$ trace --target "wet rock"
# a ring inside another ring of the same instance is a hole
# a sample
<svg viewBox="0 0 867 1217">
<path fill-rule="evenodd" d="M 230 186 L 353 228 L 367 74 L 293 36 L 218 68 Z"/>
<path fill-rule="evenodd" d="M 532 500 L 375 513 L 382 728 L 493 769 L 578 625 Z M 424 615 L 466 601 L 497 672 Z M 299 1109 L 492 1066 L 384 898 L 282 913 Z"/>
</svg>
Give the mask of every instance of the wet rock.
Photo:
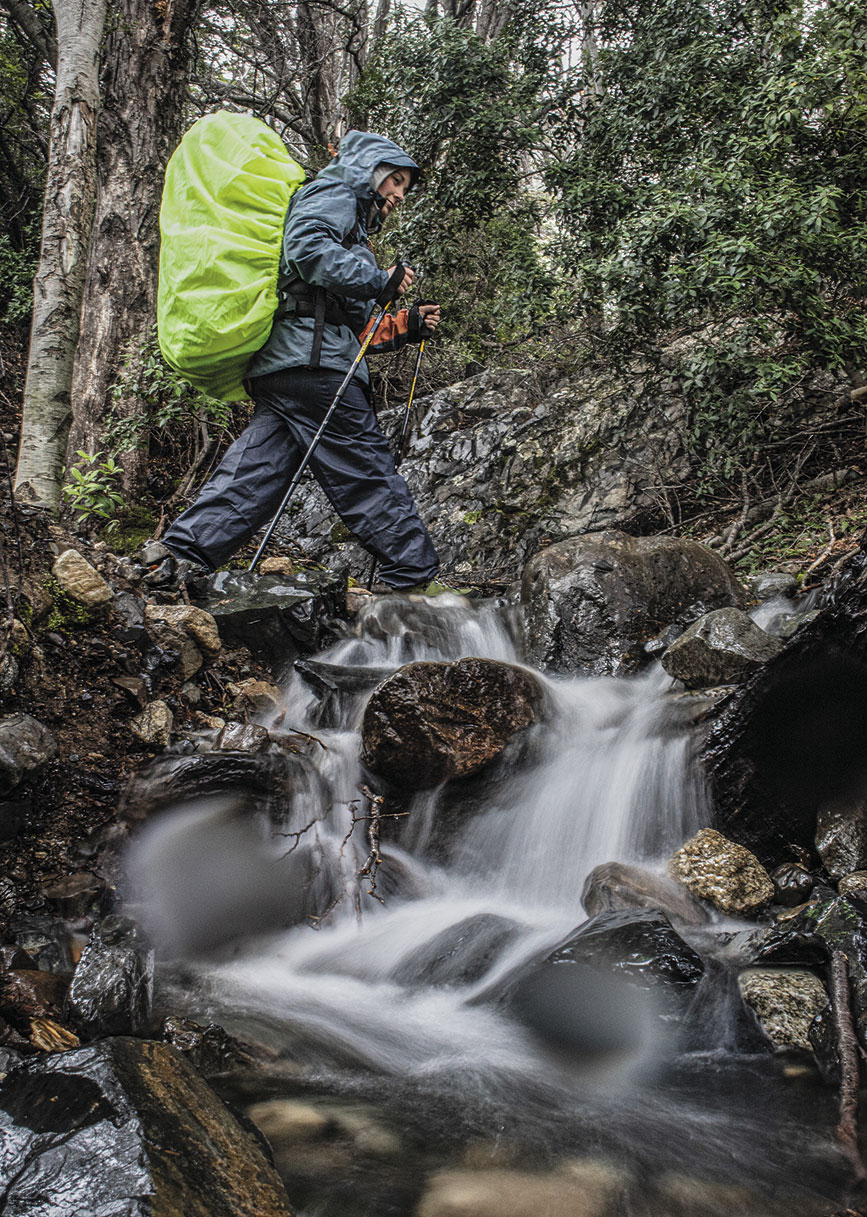
<svg viewBox="0 0 867 1217">
<path fill-rule="evenodd" d="M 638 669 L 647 658 L 643 651 L 644 644 L 669 625 L 684 625 L 715 608 L 744 603 L 745 593 L 724 561 L 694 541 L 664 537 L 632 537 L 615 531 L 575 537 L 547 547 L 530 560 L 522 577 L 521 600 L 525 608 L 529 658 L 547 669 L 591 675 L 624 674 Z"/>
<path fill-rule="evenodd" d="M 295 790 L 317 788 L 321 779 L 313 763 L 301 753 L 281 749 L 258 753 L 249 753 L 236 750 L 199 753 L 188 756 L 161 756 L 139 770 L 129 785 L 123 800 L 123 811 L 129 817 L 142 819 L 170 806 L 196 800 L 231 799 L 239 805 L 258 809 L 275 816 L 284 809 L 287 800 Z"/>
<path fill-rule="evenodd" d="M 163 1039 L 184 1054 L 199 1073 L 206 1077 L 221 1073 L 240 1065 L 249 1065 L 252 1055 L 241 1043 L 217 1024 L 210 1024 L 204 1027 L 190 1019 L 172 1016 L 164 1020 L 161 1030 Z"/>
<path fill-rule="evenodd" d="M 818 811 L 816 829 L 816 849 L 831 878 L 838 878 L 867 867 L 867 797 L 858 799 L 846 799 L 825 803 Z"/>
<path fill-rule="evenodd" d="M 446 1170 L 433 1173 L 416 1211 L 418 1217 L 527 1217 L 530 1213 L 550 1217 L 606 1217 L 618 1209 L 626 1181 L 615 1169 L 603 1163 L 575 1161 L 561 1171 L 545 1173 L 501 1169 L 487 1170 Z"/>
<path fill-rule="evenodd" d="M 737 608 L 727 607 L 709 613 L 689 627 L 662 656 L 662 665 L 667 673 L 691 689 L 737 682 L 765 663 L 780 651 L 781 643 L 754 624 L 748 615 Z"/>
<path fill-rule="evenodd" d="M 714 804 L 716 825 L 728 836 L 752 849 L 767 866 L 791 855 L 792 845 L 813 851 L 817 811 L 823 804 L 861 797 L 867 787 L 867 555 L 859 551 L 836 576 L 819 617 L 803 626 L 780 654 L 734 690 L 716 714 L 707 721 L 700 755 Z"/>
<path fill-rule="evenodd" d="M 580 963 L 611 970 L 637 983 L 653 986 L 669 985 L 693 987 L 704 973 L 704 965 L 700 957 L 675 931 L 666 917 L 657 910 L 629 910 L 599 914 L 586 923 L 548 957 L 547 964 L 557 966 Z"/>
<path fill-rule="evenodd" d="M 394 666 L 344 666 L 320 661 L 322 660 L 297 660 L 294 667 L 318 695 L 318 705 L 315 711 L 315 725 L 320 726 L 335 726 L 343 720 L 343 713 L 351 700 L 371 691 L 394 671 Z"/>
<path fill-rule="evenodd" d="M 817 887 L 809 903 L 778 918 L 775 928 L 766 938 L 758 954 L 758 964 L 826 966 L 833 953 L 838 952 L 845 956 L 848 968 L 856 1032 L 863 1048 L 867 1049 L 867 934 L 861 912 L 848 900 L 838 896 L 829 889 Z"/>
<path fill-rule="evenodd" d="M 146 643 L 148 635 L 145 626 L 145 615 L 146 603 L 143 599 L 128 592 L 122 592 L 115 597 L 112 606 L 112 615 L 115 622 L 113 633 L 120 641 L 138 646 Z"/>
<path fill-rule="evenodd" d="M 38 916 L 13 916 L 9 923 L 8 939 L 28 956 L 39 970 L 58 973 L 71 972 L 73 967 L 70 933 L 63 924 L 50 917 Z"/>
<path fill-rule="evenodd" d="M 58 877 L 44 884 L 42 888 L 42 894 L 49 903 L 57 908 L 58 912 L 70 919 L 78 919 L 98 904 L 105 889 L 105 882 L 93 873 L 86 871 L 80 871 L 67 875 Z"/>
<path fill-rule="evenodd" d="M 855 903 L 863 906 L 867 904 L 867 870 L 854 871 L 840 879 L 837 886 L 840 895 Z"/>
<path fill-rule="evenodd" d="M 141 714 L 130 720 L 130 728 L 134 735 L 144 743 L 150 746 L 159 747 L 167 747 L 170 741 L 174 720 L 172 712 L 167 703 L 161 700 L 156 700 L 145 707 Z"/>
<path fill-rule="evenodd" d="M 753 1056 L 769 1054 L 773 1051 L 773 1046 L 761 1026 L 754 1011 L 745 1001 L 738 984 L 736 973 L 716 960 L 711 960 L 695 991 L 694 996 L 682 1020 L 678 1042 L 679 1049 L 687 1053 L 724 1053 L 739 1056 Z"/>
<path fill-rule="evenodd" d="M 714 829 L 703 829 L 674 854 L 669 865 L 670 875 L 698 897 L 707 900 L 724 913 L 741 916 L 754 912 L 772 900 L 775 893 L 773 884 L 766 870 L 749 850 L 728 840 Z"/>
<path fill-rule="evenodd" d="M 234 698 L 233 708 L 237 713 L 273 714 L 281 707 L 283 700 L 279 687 L 269 682 L 252 678 L 228 685 L 227 690 Z"/>
<path fill-rule="evenodd" d="M 762 628 L 770 635 L 782 640 L 787 640 L 791 638 L 803 627 L 807 625 L 818 616 L 818 610 L 780 613 L 773 616 L 763 624 Z"/>
<path fill-rule="evenodd" d="M 24 781 L 34 776 L 57 755 L 57 743 L 51 732 L 33 717 L 24 713 L 13 713 L 0 718 L 0 797 L 7 795 Z"/>
<path fill-rule="evenodd" d="M 270 655 L 283 663 L 299 649 L 314 650 L 324 646 L 331 636 L 331 620 L 346 616 L 346 576 L 308 570 L 291 576 L 230 571 L 219 572 L 207 581 L 207 591 L 199 598 L 201 605 L 215 618 L 223 643 L 229 646 L 246 646 L 255 652 Z"/>
<path fill-rule="evenodd" d="M 148 688 L 143 678 L 136 676 L 121 676 L 112 678 L 112 684 L 123 691 L 129 702 L 140 710 L 146 706 L 148 697 Z"/>
<path fill-rule="evenodd" d="M 101 1213 L 140 1217 L 157 1212 L 168 1217 L 292 1217 L 280 1179 L 265 1158 L 255 1138 L 239 1125 L 179 1052 L 165 1044 L 121 1037 L 23 1064 L 9 1073 L 0 1087 L 0 1173 L 8 1181 L 5 1202 L 9 1209 L 35 1217 L 74 1217 L 95 1212 L 95 1197 Z"/>
<path fill-rule="evenodd" d="M 146 623 L 149 631 L 160 645 L 166 648 L 177 649 L 178 638 L 191 640 L 207 659 L 212 660 L 219 654 L 222 644 L 216 621 L 210 613 L 199 607 L 187 605 L 168 605 L 148 604 L 145 611 Z"/>
<path fill-rule="evenodd" d="M 267 749 L 270 743 L 270 738 L 267 729 L 259 725 L 234 722 L 229 722 L 220 731 L 214 744 L 215 750 L 233 750 L 251 753 L 259 753 Z"/>
<path fill-rule="evenodd" d="M 673 625 L 667 627 L 657 635 L 646 642 L 643 647 L 644 653 L 649 656 L 661 655 L 683 634 L 685 626 Z"/>
<path fill-rule="evenodd" d="M 97 607 L 112 600 L 115 593 L 95 568 L 75 549 L 68 549 L 59 556 L 53 565 L 52 573 L 62 591 L 77 602 L 89 608 Z"/>
<path fill-rule="evenodd" d="M 69 990 L 66 1008 L 67 1017 L 85 1039 L 114 1035 L 138 1034 L 147 1031 L 150 1024 L 153 991 L 154 951 L 144 932 L 129 918 L 113 915 L 95 927 L 77 965 Z"/>
<path fill-rule="evenodd" d="M 595 867 L 587 877 L 582 894 L 582 904 L 589 917 L 594 917 L 601 913 L 631 909 L 655 909 L 661 911 L 671 922 L 694 926 L 706 923 L 709 918 L 707 911 L 681 886 L 663 875 L 657 875 L 645 869 L 617 862 L 612 862 Z"/>
<path fill-rule="evenodd" d="M 512 920 L 493 914 L 477 914 L 447 928 L 419 949 L 415 949 L 397 965 L 390 978 L 403 986 L 451 987 L 472 984 L 482 978 L 496 960 L 518 936 L 519 928 Z"/>
<path fill-rule="evenodd" d="M 19 1032 L 27 1036 L 32 1019 L 46 1018 L 61 1020 L 63 1016 L 63 1006 L 69 985 L 69 975 L 57 975 L 37 970 L 15 968 L 0 974 L 0 1015 Z"/>
<path fill-rule="evenodd" d="M 749 586 L 753 595 L 758 601 L 762 602 L 779 597 L 792 598 L 797 590 L 797 580 L 793 575 L 783 572 L 770 571 L 757 573 L 751 580 Z"/>
<path fill-rule="evenodd" d="M 755 1011 L 767 1036 L 777 1048 L 811 1051 L 811 1044 L 808 1033 L 814 1019 L 828 1004 L 828 995 L 820 979 L 812 972 L 794 969 L 747 969 L 739 975 L 739 986 L 744 999 Z"/>
<path fill-rule="evenodd" d="M 785 863 L 778 867 L 771 873 L 770 877 L 774 885 L 775 893 L 774 899 L 775 903 L 788 907 L 794 907 L 803 903 L 809 898 L 814 886 L 813 876 L 802 866 L 796 863 Z"/>
<path fill-rule="evenodd" d="M 401 788 L 416 790 L 432 787 L 448 780 L 475 772 L 500 755 L 515 734 L 536 720 L 543 697 L 541 685 L 531 674 L 516 666 L 485 659 L 468 658 L 451 663 L 421 662 L 407 665 L 374 690 L 365 711 L 362 728 L 363 759 L 379 776 Z"/>
</svg>

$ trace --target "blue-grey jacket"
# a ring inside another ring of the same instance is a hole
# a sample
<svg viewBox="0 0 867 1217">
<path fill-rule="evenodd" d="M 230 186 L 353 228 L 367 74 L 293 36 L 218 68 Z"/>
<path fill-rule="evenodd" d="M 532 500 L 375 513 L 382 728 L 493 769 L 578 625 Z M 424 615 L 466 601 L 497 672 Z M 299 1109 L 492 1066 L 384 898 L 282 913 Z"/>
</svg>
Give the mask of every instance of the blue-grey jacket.
<svg viewBox="0 0 867 1217">
<path fill-rule="evenodd" d="M 314 318 L 295 316 L 291 285 L 298 282 L 322 287 L 335 296 L 350 325 L 325 324 L 319 363 L 321 367 L 345 373 L 359 352 L 358 338 L 388 280 L 388 272 L 378 267 L 368 244 L 370 211 L 377 196 L 370 183 L 372 171 L 382 162 L 408 169 L 415 178 L 418 165 L 392 141 L 371 132 L 350 131 L 341 140 L 338 156 L 309 183 L 294 194 L 286 218 L 278 284 L 281 301 L 270 336 L 250 364 L 247 374 L 251 378 L 287 368 L 309 366 L 313 340 Z M 355 376 L 364 384 L 370 380 L 364 361 Z M 378 227 L 378 216 L 372 226 Z"/>
</svg>

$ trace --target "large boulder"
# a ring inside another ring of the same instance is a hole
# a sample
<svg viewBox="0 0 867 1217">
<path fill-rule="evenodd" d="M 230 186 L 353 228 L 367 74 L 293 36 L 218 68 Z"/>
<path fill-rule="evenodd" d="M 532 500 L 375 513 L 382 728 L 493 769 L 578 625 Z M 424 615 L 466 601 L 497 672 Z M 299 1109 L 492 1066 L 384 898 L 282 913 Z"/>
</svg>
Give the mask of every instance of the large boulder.
<svg viewBox="0 0 867 1217">
<path fill-rule="evenodd" d="M 620 532 L 608 531 L 569 539 L 542 550 L 525 566 L 520 595 L 525 609 L 528 653 L 533 661 L 550 670 L 589 675 L 626 674 L 639 668 L 646 660 L 643 645 L 670 624 L 686 625 L 716 608 L 742 605 L 746 594 L 725 562 L 695 541 L 661 536 L 633 537 Z"/>
<path fill-rule="evenodd" d="M 663 654 L 661 662 L 667 673 L 691 689 L 738 682 L 773 657 L 782 649 L 782 643 L 755 624 L 745 612 L 732 606 L 715 610 L 693 623 Z"/>
<path fill-rule="evenodd" d="M 424 661 L 406 665 L 375 689 L 367 705 L 362 726 L 363 759 L 375 773 L 397 787 L 410 790 L 430 788 L 451 779 L 473 773 L 500 755 L 515 734 L 535 721 L 543 698 L 542 686 L 532 674 L 517 666 L 487 659 L 467 658 L 451 663 Z"/>
<path fill-rule="evenodd" d="M 281 1182 L 254 1135 L 242 1128 L 179 1051 L 165 1044 L 120 1037 L 27 1062 L 9 1072 L 0 1086 L 0 1175 L 5 1180 L 4 1211 L 35 1217 L 73 1217 L 84 1213 L 132 1217 L 291 1217 L 292 1211 Z"/>
<path fill-rule="evenodd" d="M 702 925 L 709 920 L 709 915 L 703 906 L 684 888 L 664 875 L 658 875 L 648 870 L 618 862 L 612 862 L 597 866 L 587 876 L 582 893 L 582 904 L 589 917 L 594 917 L 601 913 L 622 911 L 630 909 L 654 909 L 660 911 L 673 923 L 688 926 Z"/>
<path fill-rule="evenodd" d="M 857 804 L 867 790 L 867 554 L 859 551 L 837 575 L 825 595 L 825 606 L 816 618 L 804 625 L 777 655 L 762 666 L 708 716 L 700 756 L 708 778 L 717 826 L 729 837 L 751 848 L 765 864 L 774 866 L 791 855 L 793 845 L 811 853 L 815 846 L 818 811 L 827 804 Z"/>
<path fill-rule="evenodd" d="M 304 571 L 291 576 L 233 571 L 220 571 L 204 582 L 204 589 L 198 597 L 200 605 L 215 619 L 221 640 L 228 646 L 245 646 L 284 662 L 295 657 L 300 649 L 307 651 L 319 649 L 331 639 L 330 629 L 333 619 L 346 616 L 346 575 L 315 571 Z"/>
</svg>

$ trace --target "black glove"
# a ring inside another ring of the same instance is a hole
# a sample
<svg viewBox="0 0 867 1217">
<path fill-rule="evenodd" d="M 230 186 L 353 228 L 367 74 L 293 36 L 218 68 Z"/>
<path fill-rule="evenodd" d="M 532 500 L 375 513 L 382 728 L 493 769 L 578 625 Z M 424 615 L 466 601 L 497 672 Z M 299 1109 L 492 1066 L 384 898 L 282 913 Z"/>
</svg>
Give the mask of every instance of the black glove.
<svg viewBox="0 0 867 1217">
<path fill-rule="evenodd" d="M 388 304 L 395 300 L 399 293 L 399 288 L 402 282 L 406 272 L 406 266 L 398 261 L 394 270 L 380 294 L 376 297 L 376 301 L 379 305 L 383 306 Z"/>
<path fill-rule="evenodd" d="M 411 343 L 418 343 L 433 336 L 433 331 L 428 328 L 423 319 L 419 311 L 419 302 L 413 305 L 409 310 L 408 327 L 408 341 Z"/>
</svg>

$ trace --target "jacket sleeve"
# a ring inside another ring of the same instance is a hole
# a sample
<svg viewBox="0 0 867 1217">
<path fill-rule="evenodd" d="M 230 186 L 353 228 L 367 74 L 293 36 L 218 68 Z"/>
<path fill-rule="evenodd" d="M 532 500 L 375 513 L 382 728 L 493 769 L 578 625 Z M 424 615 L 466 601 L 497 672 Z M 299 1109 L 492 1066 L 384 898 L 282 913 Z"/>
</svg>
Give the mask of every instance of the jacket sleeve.
<svg viewBox="0 0 867 1217">
<path fill-rule="evenodd" d="M 284 232 L 284 258 L 302 280 L 341 296 L 366 301 L 373 301 L 384 289 L 389 277 L 387 271 L 378 267 L 373 257 L 365 247 L 357 245 L 347 249 L 343 243 L 356 225 L 357 201 L 352 191 L 341 183 L 320 184 L 315 181 L 296 194 L 290 208 Z"/>
<path fill-rule="evenodd" d="M 402 309 L 394 313 L 388 313 L 384 315 L 376 333 L 374 340 L 367 349 L 367 354 L 376 354 L 399 350 L 410 341 L 409 330 L 409 309 Z M 365 338 L 375 323 L 371 318 L 359 336 L 359 342 L 363 344 Z"/>
</svg>

